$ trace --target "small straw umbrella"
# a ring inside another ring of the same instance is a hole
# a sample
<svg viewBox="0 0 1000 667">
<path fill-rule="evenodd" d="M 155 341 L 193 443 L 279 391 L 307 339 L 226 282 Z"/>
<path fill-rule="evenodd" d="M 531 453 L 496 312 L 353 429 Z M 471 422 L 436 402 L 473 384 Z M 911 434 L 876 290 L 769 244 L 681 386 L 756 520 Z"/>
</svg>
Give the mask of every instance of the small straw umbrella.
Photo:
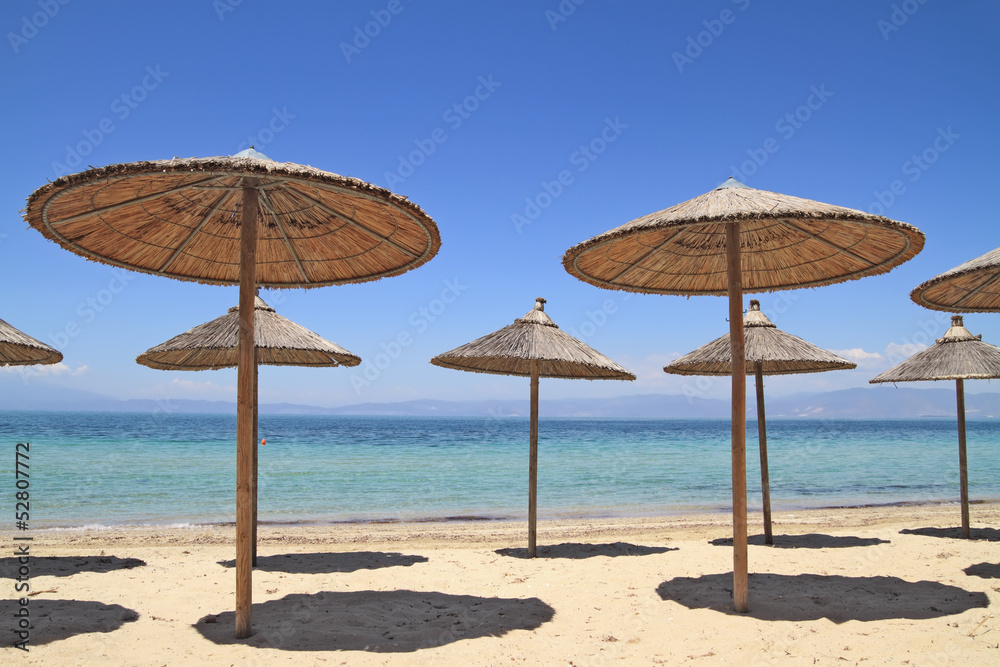
<svg viewBox="0 0 1000 667">
<path fill-rule="evenodd" d="M 437 224 L 415 204 L 378 186 L 303 165 L 276 162 L 251 148 L 234 156 L 191 158 L 117 164 L 65 176 L 37 189 L 29 198 L 24 218 L 47 238 L 85 258 L 141 272 L 201 283 L 240 286 L 237 436 L 237 528 L 235 637 L 244 639 L 252 634 L 251 505 L 252 458 L 255 445 L 254 298 L 258 287 L 314 287 L 363 282 L 402 274 L 429 261 L 441 247 Z"/>
<path fill-rule="evenodd" d="M 570 248 L 563 257 L 564 269 L 579 279 L 602 288 L 648 293 L 683 295 L 728 295 L 732 360 L 732 457 L 734 545 L 734 609 L 739 612 L 748 612 L 746 515 L 745 444 L 745 367 L 742 318 L 742 294 L 827 285 L 883 273 L 915 256 L 923 248 L 924 234 L 910 225 L 865 212 L 752 188 L 730 178 L 716 189 L 669 208 L 632 221 Z"/>
<path fill-rule="evenodd" d="M 951 328 L 935 344 L 915 354 L 894 367 L 872 378 L 869 383 L 900 382 L 938 380 L 955 380 L 956 384 L 962 532 L 965 538 L 970 538 L 970 528 L 967 472 L 964 379 L 1000 379 L 1000 348 L 981 341 L 981 335 L 975 337 L 964 327 L 962 315 L 953 315 Z"/>
<path fill-rule="evenodd" d="M 932 310 L 967 313 L 972 312 L 1000 312 L 1000 247 L 977 258 L 970 260 L 919 285 L 911 292 L 911 299 L 917 304 Z"/>
<path fill-rule="evenodd" d="M 258 296 L 255 300 L 254 339 L 256 365 L 298 366 L 317 367 L 357 366 L 362 359 L 332 342 L 278 314 Z M 239 306 L 229 308 L 227 314 L 196 327 L 148 350 L 137 357 L 137 363 L 159 370 L 212 370 L 235 367 L 238 363 Z M 258 465 L 258 447 L 254 444 L 252 492 L 253 514 L 251 565 L 256 565 L 257 555 Z M 255 432 L 254 443 L 259 438 Z"/>
<path fill-rule="evenodd" d="M 536 555 L 536 504 L 539 378 L 635 380 L 635 375 L 584 343 L 562 331 L 544 311 L 545 299 L 538 297 L 533 309 L 510 325 L 431 359 L 430 363 L 441 367 L 472 372 L 530 377 L 530 429 L 528 537 L 528 556 L 533 559 Z"/>
<path fill-rule="evenodd" d="M 0 366 L 15 366 L 41 364 L 55 364 L 63 361 L 63 356 L 60 352 L 13 327 L 4 320 L 0 319 Z"/>
<path fill-rule="evenodd" d="M 762 376 L 807 373 L 856 368 L 856 364 L 841 358 L 802 339 L 778 329 L 760 309 L 760 302 L 753 298 L 743 320 L 745 360 L 755 377 L 765 543 L 773 544 L 763 381 Z M 664 367 L 664 372 L 682 375 L 732 375 L 732 356 L 729 336 L 725 335 L 677 359 Z"/>
</svg>

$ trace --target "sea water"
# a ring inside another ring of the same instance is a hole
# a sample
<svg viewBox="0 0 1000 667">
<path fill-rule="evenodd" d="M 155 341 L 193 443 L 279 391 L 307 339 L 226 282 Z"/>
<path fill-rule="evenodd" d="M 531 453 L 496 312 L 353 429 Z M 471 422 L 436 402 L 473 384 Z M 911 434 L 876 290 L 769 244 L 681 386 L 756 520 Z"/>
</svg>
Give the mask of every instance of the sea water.
<svg viewBox="0 0 1000 667">
<path fill-rule="evenodd" d="M 260 417 L 259 474 L 259 519 L 266 523 L 312 523 L 525 518 L 527 511 L 529 422 L 513 418 L 438 418 L 264 415 Z M 0 417 L 0 474 L 13 499 L 16 442 L 29 442 L 31 527 L 36 528 L 162 524 L 224 523 L 235 521 L 235 415 L 208 415 L 58 412 L 1 412 Z M 539 432 L 538 509 L 540 518 L 628 517 L 723 511 L 731 507 L 730 423 L 723 420 L 541 420 Z M 767 422 L 772 505 L 776 512 L 817 507 L 957 501 L 960 492 L 955 420 L 870 421 L 776 420 Z M 1000 500 L 1000 422 L 971 420 L 967 425 L 970 493 L 972 500 Z M 751 510 L 761 505 L 756 423 L 749 422 L 747 434 L 747 475 Z M 13 526 L 12 499 L 6 522 Z"/>
</svg>

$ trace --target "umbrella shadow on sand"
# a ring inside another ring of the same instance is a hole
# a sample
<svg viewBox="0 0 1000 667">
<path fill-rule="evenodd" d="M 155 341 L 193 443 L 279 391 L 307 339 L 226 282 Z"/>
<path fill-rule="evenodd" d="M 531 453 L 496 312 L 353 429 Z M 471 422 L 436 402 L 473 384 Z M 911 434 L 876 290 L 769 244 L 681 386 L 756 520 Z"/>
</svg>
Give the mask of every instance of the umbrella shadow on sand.
<svg viewBox="0 0 1000 667">
<path fill-rule="evenodd" d="M 365 651 L 381 653 L 410 652 L 479 637 L 499 637 L 513 630 L 534 630 L 553 618 L 555 610 L 537 598 L 493 598 L 407 590 L 381 591 L 368 590 L 351 592 L 322 591 L 315 594 L 291 594 L 280 599 L 252 605 L 256 631 L 248 640 L 233 639 L 234 612 L 201 618 L 194 627 L 206 638 L 218 644 L 240 643 L 260 648 L 309 651 Z"/>
<path fill-rule="evenodd" d="M 371 570 L 399 566 L 408 566 L 429 561 L 426 556 L 406 555 L 399 553 L 362 551 L 336 553 L 332 552 L 280 554 L 258 557 L 254 570 L 293 574 L 311 574 L 348 573 L 366 569 Z M 229 568 L 235 567 L 235 560 L 218 561 L 223 566 Z"/>
<path fill-rule="evenodd" d="M 576 543 L 568 543 L 540 546 L 537 550 L 537 557 L 544 558 L 582 559 L 600 556 L 612 557 L 625 556 L 641 556 L 665 553 L 671 551 L 677 551 L 679 548 L 644 546 L 621 542 L 600 544 Z M 495 551 L 499 555 L 517 558 L 529 558 L 528 548 L 502 548 Z"/>
<path fill-rule="evenodd" d="M 67 577 L 82 572 L 105 573 L 113 571 L 145 566 L 146 562 L 137 558 L 122 558 L 114 556 L 78 556 L 40 557 L 32 556 L 30 562 L 30 573 L 32 577 L 46 576 Z M 0 578 L 8 578 L 13 579 L 17 574 L 20 564 L 17 557 L 0 558 Z"/>
<path fill-rule="evenodd" d="M 774 543 L 768 546 L 775 548 L 799 548 L 814 549 L 863 547 L 889 543 L 891 541 L 878 538 L 865 538 L 854 536 L 836 536 L 814 533 L 794 535 L 777 535 L 773 536 Z M 747 538 L 748 544 L 765 546 L 765 535 L 754 535 Z M 715 546 L 732 546 L 733 538 L 719 538 L 708 542 Z"/>
<path fill-rule="evenodd" d="M 985 578 L 1000 579 L 1000 563 L 995 564 L 983 562 L 969 566 L 963 570 L 967 575 Z"/>
<path fill-rule="evenodd" d="M 755 602 L 748 615 L 761 620 L 807 621 L 825 618 L 838 624 L 848 621 L 871 621 L 893 619 L 928 619 L 957 614 L 976 608 L 986 608 L 990 601 L 985 593 L 967 591 L 958 587 L 931 581 L 912 582 L 889 576 L 859 577 L 805 574 L 785 575 L 763 573 L 749 575 L 749 587 L 754 590 Z M 663 600 L 671 600 L 692 609 L 710 609 L 733 615 L 743 615 L 734 611 L 732 603 L 732 573 L 720 573 L 696 577 L 679 577 L 661 583 L 656 590 Z"/>
<path fill-rule="evenodd" d="M 69 638 L 77 635 L 97 632 L 104 633 L 115 631 L 126 623 L 136 621 L 140 615 L 133 610 L 117 604 L 107 604 L 97 601 L 87 601 L 59 599 L 40 599 L 30 598 L 28 607 L 31 625 L 28 647 L 47 644 Z M 14 614 L 19 610 L 19 601 L 12 599 L 0 600 L 0 614 L 3 618 L 10 619 L 11 629 L 17 626 Z M 7 639 L 12 639 L 15 635 L 11 633 Z"/>
<path fill-rule="evenodd" d="M 913 529 L 904 529 L 900 530 L 900 534 L 909 534 L 930 537 L 942 538 L 963 539 L 962 530 L 960 527 L 950 527 L 946 528 L 930 527 L 924 527 Z M 1000 542 L 1000 529 L 992 528 L 972 528 L 970 531 L 970 539 L 975 540 L 981 540 L 993 542 Z"/>
</svg>

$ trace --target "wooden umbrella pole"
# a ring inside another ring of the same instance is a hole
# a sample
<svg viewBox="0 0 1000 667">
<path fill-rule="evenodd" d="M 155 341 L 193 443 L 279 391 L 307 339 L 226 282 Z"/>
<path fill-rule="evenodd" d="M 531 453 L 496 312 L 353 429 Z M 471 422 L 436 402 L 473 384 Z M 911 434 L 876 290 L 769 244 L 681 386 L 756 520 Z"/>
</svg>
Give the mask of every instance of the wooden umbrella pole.
<svg viewBox="0 0 1000 667">
<path fill-rule="evenodd" d="M 537 497 L 536 493 L 537 483 L 538 426 L 539 363 L 538 361 L 531 361 L 530 372 L 530 438 L 529 471 L 528 546 L 528 558 L 536 558 L 536 519 Z"/>
<path fill-rule="evenodd" d="M 257 363 L 257 355 L 256 348 L 254 344 L 254 390 L 253 423 L 254 427 L 253 442 L 253 451 L 252 496 L 253 500 L 252 507 L 252 544 L 251 565 L 255 567 L 257 563 L 258 494 L 258 472 L 259 468 L 258 461 L 259 452 L 258 403 L 259 398 L 257 389 L 259 385 L 259 367 Z"/>
<path fill-rule="evenodd" d="M 970 523 L 967 469 L 966 442 L 964 383 L 963 379 L 956 379 L 956 385 L 959 439 L 960 486 L 961 490 L 961 509 L 962 533 L 964 538 L 970 538 Z"/>
<path fill-rule="evenodd" d="M 740 221 L 726 223 L 726 254 L 732 371 L 732 471 L 734 551 L 733 596 L 735 611 L 743 613 L 748 612 L 748 566 L 745 434 L 746 391 L 744 337 L 742 310 L 742 285 L 740 237 Z"/>
<path fill-rule="evenodd" d="M 761 364 L 757 362 L 755 372 L 756 397 L 758 424 L 759 447 L 761 471 L 763 515 L 765 544 L 773 546 L 773 539 L 771 519 L 771 508 L 769 488 L 769 473 L 767 451 L 767 443 L 763 379 Z"/>
<path fill-rule="evenodd" d="M 255 431 L 254 414 L 256 391 L 256 378 L 254 332 L 258 198 L 255 179 L 245 179 L 243 187 L 240 258 L 237 431 L 236 566 L 236 590 L 235 635 L 239 639 L 251 636 L 252 575 L 253 461 Z"/>
</svg>

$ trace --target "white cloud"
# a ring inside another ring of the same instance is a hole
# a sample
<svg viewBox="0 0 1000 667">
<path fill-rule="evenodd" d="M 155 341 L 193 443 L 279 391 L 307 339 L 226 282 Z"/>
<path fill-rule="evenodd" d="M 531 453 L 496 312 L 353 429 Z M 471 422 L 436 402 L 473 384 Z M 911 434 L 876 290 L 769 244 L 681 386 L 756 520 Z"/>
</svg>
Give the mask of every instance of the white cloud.
<svg viewBox="0 0 1000 667">
<path fill-rule="evenodd" d="M 86 364 L 82 364 L 74 369 L 61 362 L 56 364 L 46 365 L 12 366 L 6 366 L 2 367 L 3 371 L 9 373 L 16 373 L 26 377 L 46 376 L 53 377 L 78 377 L 87 373 L 89 368 Z"/>
<path fill-rule="evenodd" d="M 875 352 L 868 352 L 860 348 L 851 348 L 853 349 L 835 350 L 830 350 L 835 354 L 849 360 L 857 362 L 882 358 L 882 354 Z"/>
</svg>

